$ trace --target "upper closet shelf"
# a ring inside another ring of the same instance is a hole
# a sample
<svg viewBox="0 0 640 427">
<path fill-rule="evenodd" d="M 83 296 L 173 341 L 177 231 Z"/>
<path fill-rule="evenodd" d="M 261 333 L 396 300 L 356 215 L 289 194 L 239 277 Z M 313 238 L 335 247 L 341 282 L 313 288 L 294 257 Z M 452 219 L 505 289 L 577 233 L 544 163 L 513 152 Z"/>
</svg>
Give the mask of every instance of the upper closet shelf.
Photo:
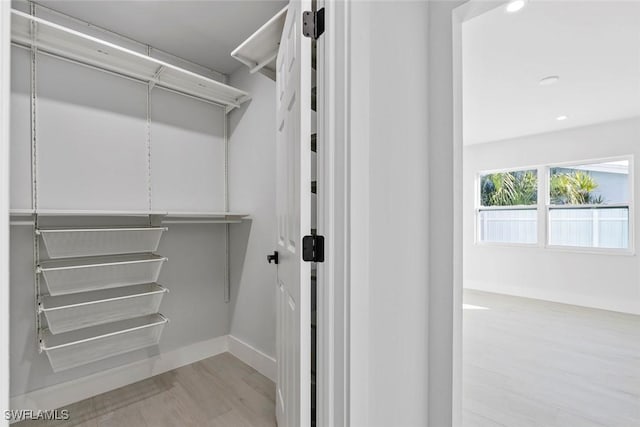
<svg viewBox="0 0 640 427">
<path fill-rule="evenodd" d="M 224 106 L 227 112 L 239 106 L 250 98 L 248 93 L 206 77 L 168 63 L 97 38 L 12 9 L 12 41 L 25 46 L 33 46 L 42 51 L 144 81 L 157 86 L 173 90 Z M 35 29 L 35 35 L 32 35 L 32 23 Z"/>
<path fill-rule="evenodd" d="M 230 55 L 250 68 L 250 73 L 260 72 L 274 80 L 276 79 L 276 59 L 282 33 L 286 17 L 287 7 L 285 7 L 254 33 L 231 53 Z"/>
<path fill-rule="evenodd" d="M 188 222 L 192 223 L 201 222 L 224 222 L 233 223 L 240 222 L 244 219 L 248 219 L 250 215 L 246 213 L 230 212 L 203 212 L 149 211 L 119 211 L 97 210 L 60 210 L 40 209 L 36 210 L 14 209 L 10 211 L 10 215 L 14 217 L 37 215 L 43 217 L 108 217 L 112 216 L 129 217 L 142 217 L 153 216 L 158 218 L 164 223 Z"/>
<path fill-rule="evenodd" d="M 222 212 L 169 212 L 167 213 L 161 213 L 162 223 L 167 224 L 194 223 L 192 224 L 201 223 L 239 223 L 244 219 L 248 219 L 249 215 L 244 213 Z"/>
</svg>

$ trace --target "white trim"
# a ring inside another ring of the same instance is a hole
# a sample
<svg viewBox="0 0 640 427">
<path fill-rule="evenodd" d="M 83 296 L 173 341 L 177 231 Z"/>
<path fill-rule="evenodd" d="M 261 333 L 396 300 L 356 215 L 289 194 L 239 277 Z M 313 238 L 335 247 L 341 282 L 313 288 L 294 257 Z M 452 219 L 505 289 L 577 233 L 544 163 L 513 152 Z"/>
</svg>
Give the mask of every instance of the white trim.
<svg viewBox="0 0 640 427">
<path fill-rule="evenodd" d="M 344 36 L 345 45 L 344 86 L 345 95 L 344 107 L 345 133 L 345 138 L 335 142 L 346 144 L 345 191 L 346 278 L 345 289 L 346 345 L 347 371 L 346 410 L 346 426 L 371 426 L 376 421 L 371 418 L 369 379 L 370 375 L 370 338 L 372 334 L 370 318 L 370 250 L 371 244 L 370 211 L 370 120 L 370 57 L 374 49 L 367 35 L 371 33 L 371 2 L 346 1 L 344 10 L 346 30 Z"/>
<path fill-rule="evenodd" d="M 344 427 L 350 425 L 349 316 L 349 244 L 350 240 L 349 215 L 349 166 L 350 140 L 348 132 L 349 114 L 349 86 L 350 13 L 351 3 L 319 0 L 316 7 L 325 7 L 325 33 L 319 38 L 317 48 L 317 65 L 318 111 L 318 180 L 321 191 L 318 195 L 318 232 L 325 236 L 325 262 L 318 265 L 317 278 L 318 291 L 317 324 L 317 394 L 316 425 L 327 427 Z"/>
<path fill-rule="evenodd" d="M 487 211 L 491 211 L 514 210 L 538 210 L 538 204 L 533 204 L 531 205 L 511 205 L 481 206 L 476 208 L 476 212 Z"/>
<path fill-rule="evenodd" d="M 11 397 L 9 408 L 14 410 L 21 409 L 43 410 L 60 408 L 73 403 L 176 369 L 222 353 L 229 352 L 271 380 L 275 379 L 276 365 L 275 359 L 230 335 L 222 336 L 192 344 L 160 355 L 127 365 L 103 371 L 66 382 L 47 387 L 16 396 Z"/>
<path fill-rule="evenodd" d="M 10 337 L 9 328 L 10 319 L 9 314 L 9 161 L 10 98 L 10 19 L 11 1 L 0 1 L 0 380 L 0 410 L 9 409 L 9 389 L 10 385 L 9 352 Z M 3 418 L 0 422 L 0 427 L 9 424 Z"/>
<path fill-rule="evenodd" d="M 219 354 L 226 352 L 228 348 L 228 337 L 226 335 L 186 346 L 160 355 L 127 365 L 103 371 L 74 380 L 40 389 L 11 398 L 11 409 L 56 409 L 72 403 L 116 389 Z"/>
<path fill-rule="evenodd" d="M 241 340 L 231 335 L 228 335 L 228 351 L 233 355 L 245 363 L 253 368 L 266 377 L 275 382 L 277 368 L 275 359 Z"/>
<path fill-rule="evenodd" d="M 453 167 L 454 197 L 453 212 L 454 216 L 453 275 L 453 331 L 451 357 L 453 361 L 452 368 L 452 427 L 462 427 L 462 324 L 463 258 L 463 159 L 463 107 L 462 84 L 462 23 L 497 7 L 503 7 L 509 0 L 486 1 L 482 0 L 470 0 L 452 10 L 452 53 L 453 89 L 452 93 L 453 103 Z M 438 319 L 430 317 L 429 321 L 440 325 L 444 319 Z M 439 42 L 446 43 L 446 39 Z"/>
</svg>

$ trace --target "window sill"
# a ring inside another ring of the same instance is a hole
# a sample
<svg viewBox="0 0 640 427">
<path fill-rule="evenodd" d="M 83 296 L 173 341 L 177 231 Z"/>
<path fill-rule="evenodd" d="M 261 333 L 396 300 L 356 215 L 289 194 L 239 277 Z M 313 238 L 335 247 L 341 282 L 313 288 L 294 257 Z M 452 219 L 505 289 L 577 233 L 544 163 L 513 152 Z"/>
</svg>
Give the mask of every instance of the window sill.
<svg viewBox="0 0 640 427">
<path fill-rule="evenodd" d="M 624 256 L 632 257 L 636 255 L 634 248 L 626 249 L 604 248 L 595 248 L 585 247 L 569 246 L 547 245 L 542 249 L 546 249 L 553 252 L 565 252 L 577 254 L 603 255 Z"/>
<path fill-rule="evenodd" d="M 560 252 L 591 255 L 601 255 L 626 256 L 631 257 L 636 256 L 635 249 L 595 248 L 568 246 L 542 245 L 537 244 L 517 243 L 484 242 L 483 242 L 475 242 L 473 246 L 491 248 L 523 248 L 547 250 L 554 252 Z"/>
<path fill-rule="evenodd" d="M 537 243 L 518 243 L 496 242 L 475 242 L 475 245 L 481 247 L 498 247 L 511 248 L 515 247 L 524 248 L 538 248 L 541 246 Z"/>
</svg>

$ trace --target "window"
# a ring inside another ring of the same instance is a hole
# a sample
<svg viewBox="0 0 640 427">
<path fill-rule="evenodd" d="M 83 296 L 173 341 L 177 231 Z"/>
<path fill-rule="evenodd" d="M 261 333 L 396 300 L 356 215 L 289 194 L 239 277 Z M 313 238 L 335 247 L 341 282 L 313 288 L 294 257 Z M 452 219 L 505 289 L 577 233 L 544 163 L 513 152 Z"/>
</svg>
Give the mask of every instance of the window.
<svg viewBox="0 0 640 427">
<path fill-rule="evenodd" d="M 504 243 L 535 244 L 537 240 L 538 177 L 537 170 L 519 170 L 484 174 L 480 176 L 479 183 L 480 207 L 477 212 L 478 228 L 478 241 L 485 243 Z"/>
<path fill-rule="evenodd" d="M 629 249 L 629 209 L 630 197 L 629 160 L 623 160 L 549 168 L 548 245 L 593 248 Z"/>
</svg>

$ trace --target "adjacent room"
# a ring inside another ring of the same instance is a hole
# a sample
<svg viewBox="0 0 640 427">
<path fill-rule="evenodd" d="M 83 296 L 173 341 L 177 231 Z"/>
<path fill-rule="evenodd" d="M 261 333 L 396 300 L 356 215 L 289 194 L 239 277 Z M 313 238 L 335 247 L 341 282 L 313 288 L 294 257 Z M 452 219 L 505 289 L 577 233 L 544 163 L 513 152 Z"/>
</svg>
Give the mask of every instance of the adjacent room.
<svg viewBox="0 0 640 427">
<path fill-rule="evenodd" d="M 464 427 L 530 426 L 561 427 L 630 427 L 640 425 L 640 263 L 637 256 L 635 231 L 640 229 L 637 211 L 640 143 L 640 2 L 594 1 L 588 2 L 519 0 L 507 3 L 462 23 L 464 197 L 463 420 Z"/>
</svg>

